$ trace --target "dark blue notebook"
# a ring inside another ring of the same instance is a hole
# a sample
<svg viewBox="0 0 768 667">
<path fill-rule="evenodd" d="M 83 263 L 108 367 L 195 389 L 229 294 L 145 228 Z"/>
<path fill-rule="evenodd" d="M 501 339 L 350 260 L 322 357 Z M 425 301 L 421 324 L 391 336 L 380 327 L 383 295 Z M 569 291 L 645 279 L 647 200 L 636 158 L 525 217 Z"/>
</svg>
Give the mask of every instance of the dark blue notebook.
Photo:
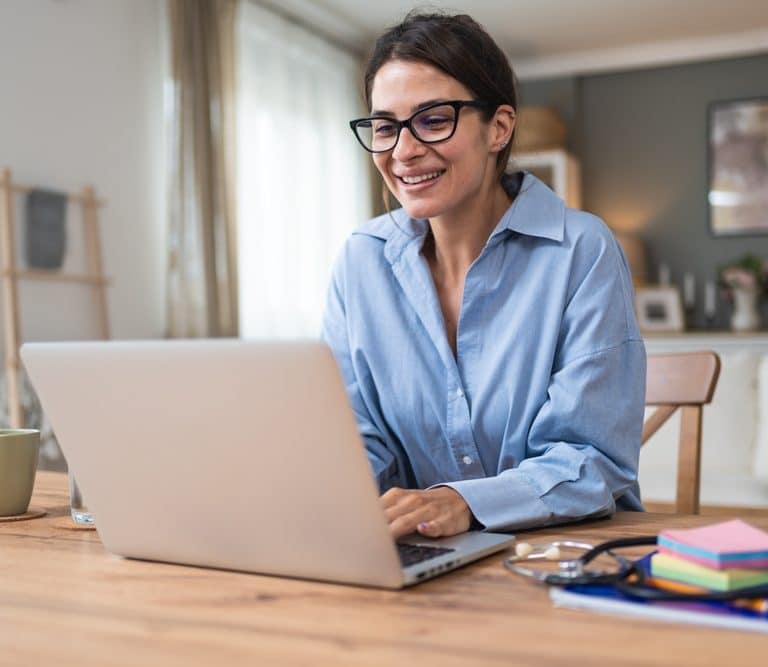
<svg viewBox="0 0 768 667">
<path fill-rule="evenodd" d="M 768 613 L 735 606 L 731 603 L 715 601 L 699 602 L 665 601 L 648 601 L 631 598 L 606 585 L 595 586 L 573 585 L 564 587 L 550 587 L 550 596 L 555 606 L 574 609 L 582 609 L 602 613 L 650 619 L 768 633 Z M 650 559 L 651 553 L 637 561 L 650 574 Z"/>
</svg>

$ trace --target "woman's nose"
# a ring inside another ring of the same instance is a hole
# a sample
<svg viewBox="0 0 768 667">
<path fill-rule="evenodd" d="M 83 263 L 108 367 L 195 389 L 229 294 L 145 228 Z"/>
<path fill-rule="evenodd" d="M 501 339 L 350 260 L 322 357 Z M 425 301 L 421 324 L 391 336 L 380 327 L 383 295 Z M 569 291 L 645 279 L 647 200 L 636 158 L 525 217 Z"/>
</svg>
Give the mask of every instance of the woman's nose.
<svg viewBox="0 0 768 667">
<path fill-rule="evenodd" d="M 393 150 L 393 157 L 400 161 L 406 161 L 422 154 L 425 149 L 425 145 L 413 136 L 409 128 L 403 127 L 400 133 L 397 144 Z"/>
</svg>

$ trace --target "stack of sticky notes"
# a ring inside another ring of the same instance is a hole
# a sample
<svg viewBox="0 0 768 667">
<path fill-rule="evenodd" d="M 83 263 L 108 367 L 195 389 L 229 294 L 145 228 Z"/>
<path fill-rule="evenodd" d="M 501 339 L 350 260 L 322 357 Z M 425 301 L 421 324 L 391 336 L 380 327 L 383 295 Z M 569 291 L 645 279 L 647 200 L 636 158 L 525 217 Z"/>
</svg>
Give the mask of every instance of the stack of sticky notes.
<svg viewBox="0 0 768 667">
<path fill-rule="evenodd" d="M 662 531 L 658 537 L 658 551 L 651 559 L 651 573 L 654 577 L 719 591 L 726 591 L 768 583 L 768 533 L 737 519 L 699 528 Z"/>
</svg>

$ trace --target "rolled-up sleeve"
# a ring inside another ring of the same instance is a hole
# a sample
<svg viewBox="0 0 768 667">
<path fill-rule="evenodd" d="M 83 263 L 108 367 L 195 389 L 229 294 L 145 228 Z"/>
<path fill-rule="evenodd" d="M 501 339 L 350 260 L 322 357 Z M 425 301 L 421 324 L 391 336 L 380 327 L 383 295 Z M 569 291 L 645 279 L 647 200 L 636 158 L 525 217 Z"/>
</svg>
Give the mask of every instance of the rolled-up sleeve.
<svg viewBox="0 0 768 667">
<path fill-rule="evenodd" d="M 517 466 L 492 477 L 447 483 L 463 496 L 476 519 L 488 530 L 511 530 L 536 525 L 543 525 L 612 513 L 616 508 L 616 499 L 631 491 L 635 484 L 644 398 L 645 352 L 641 341 L 632 340 L 615 347 L 575 359 L 552 375 L 547 401 L 542 406 L 531 427 L 527 447 L 529 456 Z"/>
</svg>

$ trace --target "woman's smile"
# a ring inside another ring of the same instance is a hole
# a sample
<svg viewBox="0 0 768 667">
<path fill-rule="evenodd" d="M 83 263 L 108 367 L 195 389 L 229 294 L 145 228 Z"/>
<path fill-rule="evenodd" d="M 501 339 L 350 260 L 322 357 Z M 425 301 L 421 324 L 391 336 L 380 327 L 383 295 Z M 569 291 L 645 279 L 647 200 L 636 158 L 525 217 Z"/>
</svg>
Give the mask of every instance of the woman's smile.
<svg viewBox="0 0 768 667">
<path fill-rule="evenodd" d="M 422 172 L 409 174 L 395 175 L 400 182 L 402 188 L 411 193 L 421 191 L 435 185 L 445 172 L 445 169 L 439 169 L 426 172 Z"/>
</svg>

